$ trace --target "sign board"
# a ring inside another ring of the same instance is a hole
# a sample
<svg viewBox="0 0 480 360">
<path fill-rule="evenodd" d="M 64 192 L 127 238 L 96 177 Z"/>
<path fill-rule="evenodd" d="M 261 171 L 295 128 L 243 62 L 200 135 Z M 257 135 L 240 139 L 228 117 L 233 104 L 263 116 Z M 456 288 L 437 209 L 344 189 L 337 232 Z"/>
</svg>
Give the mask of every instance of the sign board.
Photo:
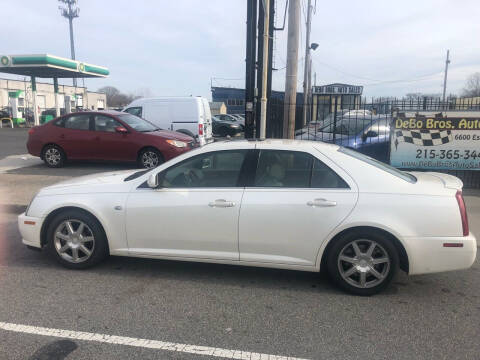
<svg viewBox="0 0 480 360">
<path fill-rule="evenodd" d="M 312 90 L 313 94 L 324 95 L 361 95 L 363 91 L 363 86 L 358 86 L 342 84 L 332 84 L 330 85 L 318 86 L 314 86 Z"/>
<path fill-rule="evenodd" d="M 411 116 L 400 115 L 393 118 L 393 130 L 391 138 L 391 144 L 390 161 L 391 165 L 399 168 L 424 169 L 475 170 L 480 170 L 480 116 L 475 117 L 470 115 L 450 117 L 440 114 L 429 116 L 416 114 Z"/>
</svg>

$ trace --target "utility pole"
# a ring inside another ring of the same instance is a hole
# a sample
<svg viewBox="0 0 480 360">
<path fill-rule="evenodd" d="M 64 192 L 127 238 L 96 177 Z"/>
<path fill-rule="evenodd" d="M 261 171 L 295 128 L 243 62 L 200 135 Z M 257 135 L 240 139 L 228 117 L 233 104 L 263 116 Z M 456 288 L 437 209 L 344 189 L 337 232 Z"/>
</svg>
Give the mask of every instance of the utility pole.
<svg viewBox="0 0 480 360">
<path fill-rule="evenodd" d="M 263 46 L 263 54 L 262 77 L 262 89 L 260 123 L 260 139 L 265 139 L 266 135 L 266 123 L 267 101 L 267 92 L 268 70 L 268 60 L 269 42 L 270 4 L 270 0 L 261 0 L 261 7 L 263 4 L 264 16 Z"/>
<path fill-rule="evenodd" d="M 444 77 L 443 91 L 443 95 L 442 100 L 443 98 L 443 102 L 445 105 L 446 97 L 446 92 L 447 80 L 448 66 L 450 62 L 449 57 L 449 50 L 447 50 L 447 54 L 446 61 Z"/>
<path fill-rule="evenodd" d="M 303 126 L 305 126 L 307 122 L 307 116 L 309 101 L 309 77 L 310 71 L 309 69 L 311 64 L 310 57 L 310 44 L 311 22 L 311 17 L 313 9 L 311 4 L 311 0 L 308 0 L 307 14 L 306 25 L 306 35 L 305 56 L 304 71 L 303 94 Z"/>
<path fill-rule="evenodd" d="M 246 82 L 245 105 L 245 138 L 254 138 L 255 113 L 254 110 L 255 88 L 255 75 L 256 71 L 255 67 L 256 59 L 256 32 L 257 10 L 257 0 L 247 0 L 247 21 L 246 70 Z"/>
<path fill-rule="evenodd" d="M 284 138 L 293 139 L 295 131 L 295 119 L 296 103 L 297 83 L 298 57 L 299 37 L 300 11 L 300 0 L 290 0 L 289 3 L 288 35 L 287 50 L 287 58 L 286 79 L 284 105 L 284 117 L 283 136 Z"/>
<path fill-rule="evenodd" d="M 61 15 L 69 20 L 70 38 L 71 52 L 71 56 L 72 60 L 75 60 L 74 38 L 73 35 L 73 19 L 79 17 L 80 8 L 76 7 L 77 3 L 77 0 L 57 0 L 60 2 L 66 4 L 66 7 L 59 6 L 60 12 L 61 10 Z M 76 78 L 73 78 L 73 86 L 77 88 L 77 82 Z"/>
</svg>

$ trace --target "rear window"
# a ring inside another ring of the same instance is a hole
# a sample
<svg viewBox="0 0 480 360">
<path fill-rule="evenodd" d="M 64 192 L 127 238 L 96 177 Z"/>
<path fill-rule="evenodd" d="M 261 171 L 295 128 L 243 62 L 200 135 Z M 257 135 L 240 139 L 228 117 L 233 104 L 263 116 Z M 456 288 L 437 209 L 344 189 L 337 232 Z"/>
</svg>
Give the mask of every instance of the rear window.
<svg viewBox="0 0 480 360">
<path fill-rule="evenodd" d="M 395 176 L 411 183 L 415 183 L 417 181 L 416 177 L 409 173 L 403 171 L 372 158 L 365 155 L 356 151 L 344 147 L 340 147 L 338 151 L 345 154 L 376 167 L 391 174 Z"/>
</svg>

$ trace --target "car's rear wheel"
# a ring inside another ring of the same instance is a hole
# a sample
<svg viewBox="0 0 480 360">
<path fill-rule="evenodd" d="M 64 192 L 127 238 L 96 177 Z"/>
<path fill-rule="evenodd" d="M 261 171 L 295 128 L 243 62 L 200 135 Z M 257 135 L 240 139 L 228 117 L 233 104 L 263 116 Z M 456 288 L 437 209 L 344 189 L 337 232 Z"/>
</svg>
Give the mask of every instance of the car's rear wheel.
<svg viewBox="0 0 480 360">
<path fill-rule="evenodd" d="M 69 210 L 57 215 L 50 223 L 47 230 L 47 236 L 48 242 L 47 247 L 50 254 L 61 264 L 66 267 L 74 269 L 83 269 L 95 265 L 105 258 L 108 253 L 108 248 L 107 239 L 102 227 L 96 218 L 85 212 L 78 210 Z"/>
<path fill-rule="evenodd" d="M 337 239 L 329 251 L 327 261 L 328 271 L 331 278 L 337 285 L 348 292 L 358 295 L 372 295 L 381 291 L 387 287 L 395 275 L 398 268 L 399 260 L 397 251 L 393 243 L 387 238 L 381 234 L 369 233 L 350 233 Z"/>
<path fill-rule="evenodd" d="M 42 157 L 45 163 L 48 167 L 57 168 L 64 166 L 64 165 L 66 161 L 66 156 L 64 152 L 61 148 L 56 145 L 52 144 L 45 146 L 42 153 Z"/>
<path fill-rule="evenodd" d="M 164 161 L 163 157 L 159 151 L 153 148 L 146 148 L 140 152 L 138 160 L 139 166 L 144 168 L 148 168 L 148 169 L 157 167 L 158 166 L 164 162 Z"/>
<path fill-rule="evenodd" d="M 220 128 L 218 131 L 218 135 L 221 137 L 226 137 L 228 134 L 228 129 L 224 127 Z"/>
</svg>

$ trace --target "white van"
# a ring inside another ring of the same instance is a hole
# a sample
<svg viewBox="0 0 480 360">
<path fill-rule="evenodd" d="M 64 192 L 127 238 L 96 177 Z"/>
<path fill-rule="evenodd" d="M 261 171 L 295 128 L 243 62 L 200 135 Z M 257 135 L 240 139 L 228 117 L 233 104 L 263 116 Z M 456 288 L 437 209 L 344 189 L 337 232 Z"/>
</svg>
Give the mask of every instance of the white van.
<svg viewBox="0 0 480 360">
<path fill-rule="evenodd" d="M 153 123 L 163 129 L 177 131 L 196 138 L 201 146 L 213 141 L 212 130 L 212 119 L 209 104 L 207 99 L 203 97 L 160 97 L 156 98 L 143 98 L 135 100 L 122 110 L 145 119 Z"/>
</svg>

